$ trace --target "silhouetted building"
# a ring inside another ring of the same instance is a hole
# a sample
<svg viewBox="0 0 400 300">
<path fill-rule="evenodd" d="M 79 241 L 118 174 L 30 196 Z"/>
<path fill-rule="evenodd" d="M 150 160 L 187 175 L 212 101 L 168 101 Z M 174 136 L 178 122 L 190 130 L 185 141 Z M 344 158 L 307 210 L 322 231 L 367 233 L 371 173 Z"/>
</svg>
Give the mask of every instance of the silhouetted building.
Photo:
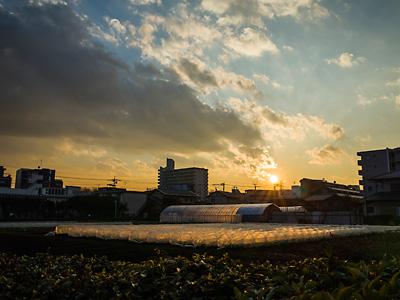
<svg viewBox="0 0 400 300">
<path fill-rule="evenodd" d="M 389 216 L 400 217 L 400 170 L 397 170 L 369 178 L 369 182 L 373 187 L 373 189 L 377 192 L 373 194 L 366 197 L 366 216 Z"/>
<path fill-rule="evenodd" d="M 8 175 L 6 177 L 4 172 L 6 169 L 2 166 L 0 166 L 0 187 L 2 187 L 11 188 L 12 180 L 11 175 Z"/>
<path fill-rule="evenodd" d="M 373 177 L 395 171 L 400 170 L 400 147 L 392 149 L 387 148 L 378 150 L 365 151 L 359 152 L 356 154 L 362 158 L 358 160 L 358 164 L 361 168 L 358 173 L 362 178 L 359 183 L 363 188 L 363 192 L 366 197 L 377 193 L 377 188 L 375 182 L 370 180 Z"/>
<path fill-rule="evenodd" d="M 45 194 L 60 195 L 64 194 L 63 181 L 55 178 L 55 170 L 45 169 L 47 168 L 41 169 L 42 168 L 34 169 L 28 169 L 24 168 L 17 170 L 16 175 L 15 189 L 24 189 L 37 190 L 38 195 Z"/>
<path fill-rule="evenodd" d="M 159 171 L 158 184 L 158 188 L 167 188 L 174 189 L 191 191 L 198 195 L 200 201 L 204 201 L 208 193 L 208 169 L 193 167 L 191 168 L 175 169 L 175 164 L 173 159 L 167 159 L 167 166 L 164 168 L 160 167 Z"/>
<path fill-rule="evenodd" d="M 218 190 L 209 194 L 206 198 L 207 205 L 208 204 L 240 204 L 245 203 L 244 198 L 245 194 L 241 193 L 238 189 L 233 189 L 232 192 L 218 191 Z"/>
</svg>

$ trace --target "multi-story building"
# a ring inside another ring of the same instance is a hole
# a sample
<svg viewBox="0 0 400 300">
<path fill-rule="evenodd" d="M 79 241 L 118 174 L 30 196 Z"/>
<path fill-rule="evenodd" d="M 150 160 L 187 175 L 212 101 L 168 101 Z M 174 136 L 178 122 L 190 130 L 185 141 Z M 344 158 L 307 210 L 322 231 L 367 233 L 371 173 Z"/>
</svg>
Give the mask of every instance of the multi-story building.
<svg viewBox="0 0 400 300">
<path fill-rule="evenodd" d="M 12 180 L 11 175 L 9 175 L 5 176 L 4 170 L 5 171 L 6 169 L 2 166 L 0 166 L 0 187 L 12 188 L 11 187 Z"/>
<path fill-rule="evenodd" d="M 55 178 L 55 170 L 45 169 L 47 168 L 29 169 L 24 168 L 17 170 L 16 174 L 15 189 L 25 189 L 36 190 L 39 195 L 49 194 L 58 195 L 63 195 L 64 191 L 63 186 L 63 181 Z"/>
<path fill-rule="evenodd" d="M 166 168 L 160 167 L 159 171 L 158 182 L 158 188 L 169 188 L 183 190 L 188 190 L 193 192 L 199 196 L 199 200 L 204 201 L 208 193 L 208 169 L 195 167 L 179 169 L 175 169 L 175 163 L 173 159 L 167 158 L 167 163 Z"/>
<path fill-rule="evenodd" d="M 359 170 L 359 175 L 362 176 L 362 180 L 359 182 L 363 189 L 364 196 L 368 197 L 378 192 L 374 181 L 370 179 L 379 175 L 395 171 L 400 170 L 400 147 L 392 149 L 387 148 L 378 150 L 365 151 L 359 152 L 356 154 L 362 158 L 358 161 L 358 165 L 361 166 L 361 170 Z"/>
</svg>

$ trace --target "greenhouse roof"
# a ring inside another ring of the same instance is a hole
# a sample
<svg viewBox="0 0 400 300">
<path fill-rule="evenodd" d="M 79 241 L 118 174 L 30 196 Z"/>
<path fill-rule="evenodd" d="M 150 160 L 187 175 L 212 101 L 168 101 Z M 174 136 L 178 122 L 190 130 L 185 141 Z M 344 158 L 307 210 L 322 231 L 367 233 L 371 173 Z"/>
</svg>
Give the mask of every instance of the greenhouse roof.
<svg viewBox="0 0 400 300">
<path fill-rule="evenodd" d="M 271 203 L 266 203 L 264 204 L 247 204 L 241 205 L 241 207 L 237 210 L 236 214 L 241 215 L 262 215 L 267 208 L 271 206 L 275 206 L 275 204 Z"/>
</svg>

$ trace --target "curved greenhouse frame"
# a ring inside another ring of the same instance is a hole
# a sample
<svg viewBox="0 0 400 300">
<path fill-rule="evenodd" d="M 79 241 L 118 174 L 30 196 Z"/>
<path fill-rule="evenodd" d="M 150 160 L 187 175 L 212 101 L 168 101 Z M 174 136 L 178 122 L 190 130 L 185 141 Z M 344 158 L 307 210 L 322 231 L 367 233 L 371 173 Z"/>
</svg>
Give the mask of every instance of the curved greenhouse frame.
<svg viewBox="0 0 400 300">
<path fill-rule="evenodd" d="M 270 203 L 266 203 L 264 204 L 246 204 L 224 205 L 188 205 L 170 206 L 163 210 L 160 216 L 160 223 L 228 223 L 253 222 L 268 222 L 273 212 L 281 212 L 279 208 L 274 204 Z"/>
</svg>

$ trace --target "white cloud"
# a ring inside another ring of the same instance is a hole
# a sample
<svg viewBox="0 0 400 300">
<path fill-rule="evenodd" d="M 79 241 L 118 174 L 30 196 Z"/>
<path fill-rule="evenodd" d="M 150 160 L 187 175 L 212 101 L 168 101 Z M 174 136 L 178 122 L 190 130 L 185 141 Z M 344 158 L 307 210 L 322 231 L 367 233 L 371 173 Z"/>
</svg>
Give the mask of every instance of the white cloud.
<svg viewBox="0 0 400 300">
<path fill-rule="evenodd" d="M 244 175 L 251 178 L 256 179 L 263 183 L 269 178 L 271 170 L 276 168 L 277 166 L 274 160 L 270 155 L 267 147 L 262 146 L 250 147 L 243 145 L 234 145 L 230 143 L 227 143 L 227 150 L 221 153 L 209 154 L 205 154 L 207 161 L 211 162 L 214 170 L 223 170 L 224 175 L 235 173 L 236 174 Z"/>
<path fill-rule="evenodd" d="M 146 5 L 155 4 L 160 5 L 162 4 L 162 0 L 130 0 L 130 2 L 134 5 Z"/>
<path fill-rule="evenodd" d="M 254 74 L 253 77 L 267 85 L 271 85 L 273 88 L 280 89 L 291 89 L 294 87 L 292 86 L 285 86 L 274 80 L 272 80 L 267 76 L 263 74 Z"/>
<path fill-rule="evenodd" d="M 288 51 L 293 51 L 294 49 L 294 48 L 288 45 L 284 45 L 283 48 L 284 49 Z"/>
<path fill-rule="evenodd" d="M 250 28 L 244 28 L 241 35 L 237 37 L 231 37 L 225 40 L 224 42 L 227 47 L 233 50 L 242 55 L 257 57 L 261 56 L 265 51 L 275 54 L 279 52 L 279 50 L 275 44 L 261 31 Z"/>
<path fill-rule="evenodd" d="M 118 158 L 111 158 L 113 159 L 108 159 L 104 161 L 98 161 L 96 164 L 96 169 L 102 172 L 106 172 L 109 176 L 113 176 L 116 172 L 117 173 L 123 176 L 129 176 L 133 175 L 129 168 L 127 168 L 127 163 Z"/>
<path fill-rule="evenodd" d="M 95 158 L 100 158 L 104 156 L 107 152 L 103 149 L 101 149 L 97 147 L 89 147 L 86 145 L 79 146 L 68 140 L 66 140 L 62 143 L 57 145 L 56 147 L 58 151 L 67 155 L 80 156 L 87 156 Z"/>
<path fill-rule="evenodd" d="M 322 137 L 326 139 L 339 139 L 343 137 L 345 133 L 343 128 L 338 125 L 326 122 L 326 121 L 315 116 L 305 116 L 299 113 L 296 115 L 288 115 L 284 112 L 277 112 L 267 106 L 263 106 L 259 105 L 253 101 L 231 98 L 227 103 L 243 120 L 253 126 L 261 129 L 264 135 L 264 139 L 273 141 L 280 138 L 289 136 L 291 138 L 299 141 L 304 140 L 308 132 L 313 131 L 317 132 Z"/>
<path fill-rule="evenodd" d="M 309 163 L 314 164 L 324 165 L 327 164 L 336 164 L 340 163 L 342 157 L 345 153 L 346 152 L 342 149 L 338 147 L 331 145 L 328 144 L 320 148 L 314 148 L 310 150 L 307 150 L 306 153 L 311 156 L 311 161 L 310 159 Z"/>
<path fill-rule="evenodd" d="M 374 101 L 376 101 L 376 99 L 372 100 L 367 98 L 364 96 L 360 94 L 358 96 L 358 104 L 363 106 L 371 104 Z"/>
<path fill-rule="evenodd" d="M 400 86 L 400 78 L 399 78 L 395 81 L 389 82 L 384 85 L 386 86 Z"/>
<path fill-rule="evenodd" d="M 104 38 L 110 42 L 111 42 L 117 46 L 124 43 L 128 38 L 130 35 L 136 31 L 136 28 L 128 22 L 124 22 L 123 24 L 117 19 L 113 18 L 112 20 L 109 16 L 105 16 L 104 19 L 107 23 L 109 27 L 109 33 L 104 33 L 103 38 Z"/>
<path fill-rule="evenodd" d="M 358 104 L 362 106 L 372 105 L 373 104 L 379 101 L 393 101 L 397 109 L 400 109 L 400 95 L 396 96 L 394 94 L 378 96 L 374 97 L 368 98 L 361 94 L 359 94 L 358 97 Z"/>
<path fill-rule="evenodd" d="M 226 26 L 233 25 L 238 27 L 241 26 L 255 26 L 261 28 L 265 28 L 264 18 L 273 19 L 277 17 L 291 17 L 299 21 L 305 20 L 313 22 L 317 22 L 330 16 L 329 11 L 318 3 L 320 1 L 308 0 L 229 0 L 221 0 L 217 1 L 209 0 L 203 0 L 201 4 L 201 8 L 206 11 L 215 14 L 218 18 L 218 24 Z"/>
<path fill-rule="evenodd" d="M 353 59 L 354 55 L 350 53 L 343 53 L 336 59 L 326 59 L 326 62 L 329 64 L 336 64 L 341 67 L 344 68 L 349 68 L 353 67 L 361 62 L 361 63 L 365 62 L 366 59 L 363 57 L 358 57 L 354 58 Z"/>
<path fill-rule="evenodd" d="M 31 4 L 40 6 L 46 4 L 60 4 L 67 5 L 67 3 L 65 1 L 61 0 L 29 0 L 30 5 Z"/>
<path fill-rule="evenodd" d="M 252 93 L 256 97 L 261 97 L 262 95 L 261 91 L 255 86 L 255 82 L 253 80 L 237 74 L 233 72 L 227 72 L 219 66 L 214 73 L 218 80 L 220 87 L 225 87 L 229 86 L 233 87 L 237 91 L 245 94 Z"/>
<path fill-rule="evenodd" d="M 361 145 L 365 145 L 363 144 L 371 142 L 372 138 L 371 135 L 367 135 L 367 137 L 356 136 L 355 139 L 355 141 L 361 144 Z"/>
</svg>

